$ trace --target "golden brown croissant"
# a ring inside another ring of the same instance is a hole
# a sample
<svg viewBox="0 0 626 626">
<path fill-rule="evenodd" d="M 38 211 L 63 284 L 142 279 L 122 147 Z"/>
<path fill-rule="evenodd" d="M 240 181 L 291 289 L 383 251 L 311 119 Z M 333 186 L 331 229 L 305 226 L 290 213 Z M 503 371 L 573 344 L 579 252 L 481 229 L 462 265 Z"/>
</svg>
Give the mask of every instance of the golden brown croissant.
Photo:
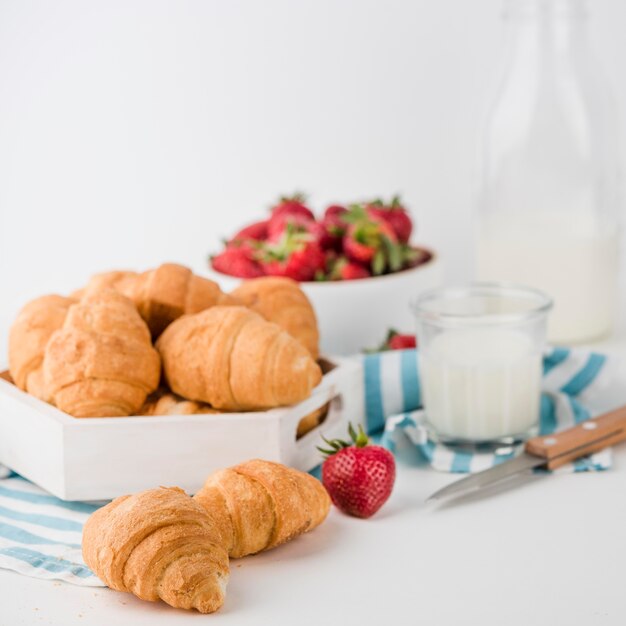
<svg viewBox="0 0 626 626">
<path fill-rule="evenodd" d="M 229 304 L 233 302 L 231 297 L 223 293 L 216 282 L 194 275 L 190 269 L 177 264 L 165 263 L 155 269 L 140 273 L 128 271 L 114 271 L 94 275 L 86 287 L 88 291 L 99 289 L 112 288 L 133 300 L 140 314 L 148 325 L 153 337 L 157 337 L 171 322 L 184 314 L 193 314 L 218 304 Z"/>
<path fill-rule="evenodd" d="M 159 338 L 156 345 L 162 357 L 165 377 L 171 390 L 186 398 L 207 403 L 216 409 L 231 410 L 249 410 L 270 408 L 299 402 L 308 397 L 312 389 L 321 379 L 321 370 L 302 345 L 278 326 L 267 321 L 249 309 L 237 306 L 217 306 L 194 315 L 184 316 L 172 323 Z"/>
<path fill-rule="evenodd" d="M 324 521 L 330 508 L 330 499 L 323 485 L 311 475 L 292 469 L 280 464 L 261 460 L 252 460 L 236 466 L 215 472 L 208 477 L 204 485 L 194 498 L 205 510 L 213 515 L 223 537 L 230 557 L 237 558 L 272 548 L 316 527 Z"/>
<path fill-rule="evenodd" d="M 309 300 L 297 282 L 288 278 L 280 277 L 263 277 L 244 281 L 230 294 L 245 306 L 257 312 L 269 321 L 277 324 L 298 340 L 308 349 L 315 360 L 319 358 L 319 334 L 315 312 Z"/>
<path fill-rule="evenodd" d="M 85 288 L 74 292 L 73 296 L 79 296 L 82 298 L 86 292 L 107 289 L 113 289 L 132 299 L 135 282 L 139 274 L 133 271 L 111 271 L 93 275 Z"/>
<path fill-rule="evenodd" d="M 162 389 L 149 396 L 138 414 L 147 416 L 168 415 L 214 414 L 219 412 L 205 404 L 185 399 L 164 389 Z"/>
<path fill-rule="evenodd" d="M 47 399 L 43 382 L 42 363 L 46 346 L 52 334 L 63 325 L 69 308 L 76 300 L 56 295 L 48 295 L 36 299 L 28 303 L 21 309 L 10 330 L 9 339 L 9 367 L 11 375 L 16 385 L 21 389 L 41 399 Z"/>
<path fill-rule="evenodd" d="M 112 290 L 88 292 L 81 302 L 70 307 L 62 328 L 54 332 L 46 346 L 43 367 L 46 390 L 58 408 L 76 417 L 111 417 L 135 414 L 143 404 L 147 395 L 157 388 L 160 375 L 160 357 L 152 346 L 148 329 L 130 299 Z"/>
<path fill-rule="evenodd" d="M 152 601 L 162 600 L 173 607 L 189 609 L 194 608 L 203 613 L 215 612 L 223 604 L 229 573 L 228 558 L 218 526 L 207 511 L 180 489 L 160 487 L 129 496 L 120 497 L 93 513 L 84 526 L 82 544 L 83 556 L 86 563 L 106 585 L 115 590 L 130 592 L 142 599 Z"/>
<path fill-rule="evenodd" d="M 327 403 L 302 418 L 297 425 L 296 436 L 296 440 L 301 438 L 319 425 L 327 416 L 331 404 Z"/>
</svg>

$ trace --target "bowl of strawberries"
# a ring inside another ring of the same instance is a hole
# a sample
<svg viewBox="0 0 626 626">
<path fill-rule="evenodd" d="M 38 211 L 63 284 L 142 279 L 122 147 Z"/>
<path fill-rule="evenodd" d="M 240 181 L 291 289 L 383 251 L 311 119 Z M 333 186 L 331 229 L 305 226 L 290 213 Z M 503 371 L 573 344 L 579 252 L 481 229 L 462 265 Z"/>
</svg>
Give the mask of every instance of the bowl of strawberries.
<svg viewBox="0 0 626 626">
<path fill-rule="evenodd" d="M 441 279 L 441 262 L 431 250 L 411 242 L 414 226 L 409 212 L 398 196 L 388 201 L 379 200 L 343 205 L 335 204 L 327 206 L 319 218 L 315 215 L 301 194 L 280 198 L 265 219 L 249 224 L 227 239 L 222 250 L 210 257 L 210 274 L 226 289 L 233 289 L 241 280 L 267 276 L 285 276 L 299 282 L 315 307 L 320 328 L 322 350 L 328 354 L 352 354 L 379 344 L 381 328 L 391 327 L 413 332 L 413 324 L 408 301 L 421 291 L 438 285 Z"/>
</svg>

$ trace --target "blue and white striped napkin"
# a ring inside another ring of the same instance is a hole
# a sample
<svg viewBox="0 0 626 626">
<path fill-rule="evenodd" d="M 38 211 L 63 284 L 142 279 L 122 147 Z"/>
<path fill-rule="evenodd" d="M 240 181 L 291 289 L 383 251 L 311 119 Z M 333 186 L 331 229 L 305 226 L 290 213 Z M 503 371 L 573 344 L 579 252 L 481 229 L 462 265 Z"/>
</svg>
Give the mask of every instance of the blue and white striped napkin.
<svg viewBox="0 0 626 626">
<path fill-rule="evenodd" d="M 88 516 L 104 503 L 63 502 L 0 465 L 0 567 L 38 578 L 55 579 L 86 586 L 102 586 L 102 582 L 83 563 L 80 547 L 82 527 Z M 363 363 L 366 401 L 366 422 L 369 433 L 384 431 L 383 440 L 392 449 L 398 437 L 408 437 L 426 457 L 435 468 L 446 471 L 473 471 L 487 467 L 515 453 L 512 449 L 497 459 L 478 450 L 468 453 L 455 453 L 428 441 L 420 421 L 421 400 L 416 350 L 407 350 L 362 356 Z M 626 385 L 615 384 L 613 363 L 607 357 L 586 352 L 557 349 L 547 355 L 544 361 L 544 394 L 542 416 L 542 430 L 546 433 L 555 431 L 626 402 Z M 604 469 L 610 467 L 610 451 L 606 451 L 569 466 L 569 470 Z"/>
<path fill-rule="evenodd" d="M 432 467 L 440 471 L 462 473 L 481 471 L 511 458 L 520 452 L 523 446 L 504 446 L 494 451 L 484 446 L 464 447 L 461 451 L 429 439 L 421 404 L 417 357 L 413 349 L 396 354 L 390 352 L 365 356 L 364 361 L 367 401 L 367 425 L 370 432 L 383 429 L 382 444 L 394 451 L 399 437 L 406 437 L 422 454 Z M 543 368 L 544 372 L 540 422 L 540 434 L 549 434 L 565 429 L 626 402 L 626 393 L 616 383 L 617 361 L 604 355 L 585 351 L 556 348 L 545 354 Z M 564 466 L 558 472 L 607 470 L 611 464 L 611 450 L 607 449 Z"/>
<path fill-rule="evenodd" d="M 0 560 L 0 567 L 38 578 L 62 580 L 76 584 L 88 586 L 103 586 L 103 584 L 84 563 L 81 552 L 82 527 L 89 516 L 99 505 L 77 502 L 64 502 L 4 467 L 0 466 Z"/>
</svg>

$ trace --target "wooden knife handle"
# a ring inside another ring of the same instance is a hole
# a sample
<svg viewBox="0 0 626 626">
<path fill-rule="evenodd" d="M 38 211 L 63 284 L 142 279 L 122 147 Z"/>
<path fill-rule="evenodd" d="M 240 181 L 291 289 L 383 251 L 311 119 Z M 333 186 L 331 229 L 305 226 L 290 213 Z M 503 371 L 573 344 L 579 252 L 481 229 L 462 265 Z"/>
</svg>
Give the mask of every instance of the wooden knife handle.
<svg viewBox="0 0 626 626">
<path fill-rule="evenodd" d="M 575 459 L 597 451 L 626 439 L 626 406 L 625 406 L 595 418 L 590 419 L 560 433 L 535 437 L 526 442 L 525 448 L 527 453 L 547 459 L 547 469 L 555 469 Z"/>
</svg>

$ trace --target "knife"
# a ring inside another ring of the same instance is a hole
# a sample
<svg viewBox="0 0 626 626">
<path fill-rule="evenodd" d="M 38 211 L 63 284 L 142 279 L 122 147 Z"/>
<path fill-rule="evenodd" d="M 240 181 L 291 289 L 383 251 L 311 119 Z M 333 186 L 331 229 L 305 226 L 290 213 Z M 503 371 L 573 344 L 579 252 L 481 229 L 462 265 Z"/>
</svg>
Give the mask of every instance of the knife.
<svg viewBox="0 0 626 626">
<path fill-rule="evenodd" d="M 603 415 L 585 421 L 573 427 L 555 434 L 534 437 L 526 442 L 522 454 L 511 460 L 503 462 L 491 468 L 471 475 L 457 481 L 439 490 L 430 496 L 427 501 L 459 496 L 470 491 L 478 490 L 510 478 L 530 469 L 541 468 L 552 470 L 580 457 L 596 452 L 626 439 L 626 405 Z"/>
</svg>

